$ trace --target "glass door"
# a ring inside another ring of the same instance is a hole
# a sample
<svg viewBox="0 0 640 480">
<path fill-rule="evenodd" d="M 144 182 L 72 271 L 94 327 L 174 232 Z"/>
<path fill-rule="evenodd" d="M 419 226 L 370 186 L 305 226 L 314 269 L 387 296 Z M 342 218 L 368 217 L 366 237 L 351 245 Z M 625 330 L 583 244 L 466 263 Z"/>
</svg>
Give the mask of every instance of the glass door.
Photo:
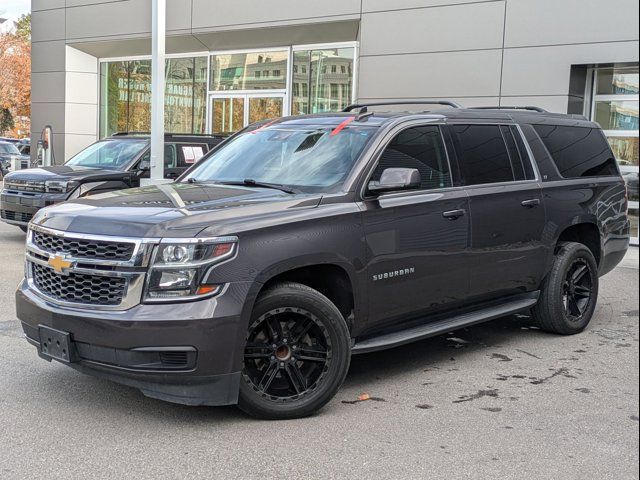
<svg viewBox="0 0 640 480">
<path fill-rule="evenodd" d="M 211 100 L 211 124 L 210 126 L 212 134 L 230 134 L 242 128 L 245 124 L 245 98 L 242 96 L 228 96 L 226 97 L 213 97 Z"/>
<path fill-rule="evenodd" d="M 216 95 L 211 97 L 210 112 L 210 130 L 212 134 L 229 134 L 237 131 L 248 125 L 265 119 L 281 117 L 283 115 L 284 99 L 284 94 L 265 95 L 263 94 L 236 94 L 232 95 Z"/>
</svg>

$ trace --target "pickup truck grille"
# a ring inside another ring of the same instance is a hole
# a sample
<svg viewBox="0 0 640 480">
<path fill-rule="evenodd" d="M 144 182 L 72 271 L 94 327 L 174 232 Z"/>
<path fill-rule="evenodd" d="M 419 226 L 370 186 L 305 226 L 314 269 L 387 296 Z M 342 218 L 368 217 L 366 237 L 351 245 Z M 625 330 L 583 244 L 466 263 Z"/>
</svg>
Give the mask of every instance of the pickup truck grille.
<svg viewBox="0 0 640 480">
<path fill-rule="evenodd" d="M 29 213 L 20 212 L 16 212 L 8 210 L 2 209 L 0 211 L 0 215 L 2 219 L 27 223 L 32 219 L 33 215 Z"/>
<path fill-rule="evenodd" d="M 51 268 L 36 264 L 32 264 L 32 276 L 35 286 L 43 293 L 52 298 L 66 302 L 90 305 L 119 305 L 122 301 L 126 292 L 127 282 L 125 278 L 80 274 L 71 272 L 66 275 L 58 274 Z"/>
<path fill-rule="evenodd" d="M 37 231 L 33 231 L 32 242 L 39 248 L 44 251 L 57 254 L 64 253 L 79 259 L 108 260 L 116 260 L 127 261 L 131 259 L 135 250 L 135 244 L 97 240 L 72 239 L 53 235 L 48 233 Z"/>
<path fill-rule="evenodd" d="M 46 189 L 44 181 L 28 181 L 24 180 L 20 181 L 16 180 L 8 180 L 4 182 L 4 188 L 7 190 L 21 191 L 30 192 L 37 192 L 44 193 Z"/>
</svg>

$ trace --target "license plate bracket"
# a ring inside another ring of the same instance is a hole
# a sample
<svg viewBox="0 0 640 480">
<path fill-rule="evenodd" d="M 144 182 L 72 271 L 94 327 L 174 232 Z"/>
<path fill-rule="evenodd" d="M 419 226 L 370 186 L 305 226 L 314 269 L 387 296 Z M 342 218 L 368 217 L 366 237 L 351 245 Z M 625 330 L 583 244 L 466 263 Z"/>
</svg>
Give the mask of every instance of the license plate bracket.
<svg viewBox="0 0 640 480">
<path fill-rule="evenodd" d="M 40 342 L 39 352 L 42 357 L 49 359 L 54 359 L 64 363 L 69 363 L 77 361 L 77 356 L 74 343 L 71 338 L 71 334 L 67 332 L 57 330 L 40 324 L 38 328 L 39 332 Z"/>
</svg>

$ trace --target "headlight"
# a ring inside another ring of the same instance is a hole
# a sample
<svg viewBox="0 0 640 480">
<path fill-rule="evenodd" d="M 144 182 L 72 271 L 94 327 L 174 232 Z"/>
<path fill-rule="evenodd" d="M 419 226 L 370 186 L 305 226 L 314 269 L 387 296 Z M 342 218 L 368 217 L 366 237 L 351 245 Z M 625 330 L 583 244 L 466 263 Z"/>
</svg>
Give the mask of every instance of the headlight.
<svg viewBox="0 0 640 480">
<path fill-rule="evenodd" d="M 66 193 L 71 191 L 75 189 L 80 183 L 76 181 L 65 181 L 49 180 L 45 182 L 45 191 L 51 193 Z"/>
<path fill-rule="evenodd" d="M 179 240 L 163 240 L 155 249 L 147 280 L 145 299 L 147 302 L 197 299 L 216 294 L 222 289 L 221 285 L 204 283 L 207 272 L 215 264 L 234 255 L 237 247 L 237 239 L 233 237 L 220 237 L 222 238 Z"/>
</svg>

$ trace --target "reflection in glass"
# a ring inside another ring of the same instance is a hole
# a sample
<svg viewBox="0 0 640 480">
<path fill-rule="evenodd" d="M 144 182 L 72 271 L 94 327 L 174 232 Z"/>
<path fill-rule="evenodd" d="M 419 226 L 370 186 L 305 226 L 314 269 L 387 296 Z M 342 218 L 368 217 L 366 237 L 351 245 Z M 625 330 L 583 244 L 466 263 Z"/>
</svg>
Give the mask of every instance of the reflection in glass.
<svg viewBox="0 0 640 480">
<path fill-rule="evenodd" d="M 244 98 L 214 98 L 212 101 L 212 134 L 225 134 L 232 133 L 244 127 Z"/>
<path fill-rule="evenodd" d="M 288 70 L 288 51 L 283 51 L 243 53 L 216 55 L 211 57 L 210 89 L 214 91 L 245 90 L 286 89 L 286 74 Z"/>
<path fill-rule="evenodd" d="M 639 194 L 638 190 L 639 186 L 639 175 L 638 171 L 626 170 L 623 169 L 621 172 L 627 186 L 628 198 L 629 201 L 638 202 L 639 200 Z"/>
<path fill-rule="evenodd" d="M 151 64 L 150 60 L 129 61 L 128 72 L 129 76 L 128 81 L 128 98 L 129 96 L 128 108 L 127 131 L 140 132 L 150 132 L 151 92 Z"/>
<path fill-rule="evenodd" d="M 110 62 L 101 64 L 101 84 L 100 115 L 101 137 L 108 136 L 115 132 L 127 130 L 128 96 L 128 62 Z"/>
<path fill-rule="evenodd" d="M 292 104 L 292 115 L 340 110 L 351 103 L 353 76 L 354 48 L 337 48 L 320 50 L 298 51 L 294 52 Z"/>
<path fill-rule="evenodd" d="M 597 86 L 596 93 L 599 95 L 611 95 L 615 94 L 638 95 L 639 91 L 639 71 L 637 66 L 635 67 L 619 67 L 599 69 L 597 75 Z"/>
<path fill-rule="evenodd" d="M 631 209 L 631 207 L 628 211 L 628 217 L 630 221 L 631 225 L 630 232 L 630 236 L 638 239 L 639 235 L 638 208 Z"/>
<path fill-rule="evenodd" d="M 638 116 L 639 112 L 638 107 L 638 101 L 597 101 L 595 107 L 595 121 L 599 123 L 604 130 L 639 130 L 639 125 Z"/>
<path fill-rule="evenodd" d="M 194 89 L 193 112 L 193 122 L 192 133 L 205 133 L 206 129 L 207 95 L 207 79 L 208 61 L 207 57 L 195 57 L 194 74 Z"/>
<path fill-rule="evenodd" d="M 259 121 L 271 118 L 281 117 L 283 112 L 283 100 L 281 97 L 271 98 L 267 97 L 263 98 L 249 98 L 249 124 Z"/>
<path fill-rule="evenodd" d="M 615 156 L 620 166 L 639 166 L 639 142 L 638 137 L 631 137 L 609 136 L 608 139 Z"/>
<path fill-rule="evenodd" d="M 151 60 L 130 61 L 102 63 L 101 68 L 100 135 L 105 137 L 117 132 L 129 131 L 148 132 L 150 128 L 151 98 Z M 166 59 L 165 116 L 165 128 L 167 132 L 178 133 L 204 133 L 206 113 L 206 90 L 207 58 L 203 57 Z"/>
</svg>

